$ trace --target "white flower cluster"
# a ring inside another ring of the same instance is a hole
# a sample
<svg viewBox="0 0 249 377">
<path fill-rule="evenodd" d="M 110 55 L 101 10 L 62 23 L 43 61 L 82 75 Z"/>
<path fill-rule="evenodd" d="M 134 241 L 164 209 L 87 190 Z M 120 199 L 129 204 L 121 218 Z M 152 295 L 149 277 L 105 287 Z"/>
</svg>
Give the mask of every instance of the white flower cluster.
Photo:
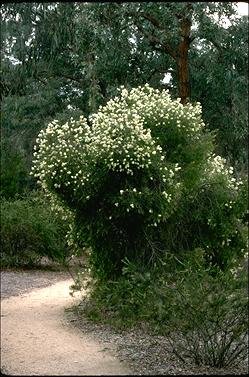
<svg viewBox="0 0 249 377">
<path fill-rule="evenodd" d="M 189 104 L 183 106 L 180 102 L 180 98 L 172 100 L 168 91 L 169 90 L 160 90 L 151 88 L 147 83 L 142 87 L 134 88 L 129 92 L 125 89 L 120 88 L 121 92 L 121 99 L 117 97 L 110 101 L 108 103 L 102 110 L 101 108 L 103 114 L 108 115 L 116 111 L 125 112 L 125 113 L 129 112 L 132 117 L 143 119 L 143 127 L 150 128 L 153 123 L 153 127 L 163 126 L 167 133 L 167 127 L 175 126 L 180 130 L 193 135 L 196 135 L 205 125 L 201 117 L 202 111 L 200 103 L 198 101 L 195 105 Z"/>
<path fill-rule="evenodd" d="M 201 109 L 200 104 L 183 106 L 178 99 L 173 102 L 167 90 L 160 91 L 152 88 L 147 84 L 143 87 L 134 88 L 129 92 L 125 89 L 121 90 L 121 95 L 109 101 L 105 107 L 100 107 L 98 113 L 91 116 L 93 127 L 94 142 L 91 144 L 94 148 L 93 154 L 103 159 L 110 169 L 118 171 L 125 171 L 132 175 L 134 166 L 138 168 L 147 168 L 157 162 L 163 161 L 165 157 L 165 152 L 152 136 L 151 132 L 151 128 L 162 127 L 166 133 L 168 128 L 177 127 L 180 132 L 194 136 L 195 140 L 199 132 L 204 126 L 201 116 Z M 165 176 L 169 175 L 166 167 L 161 166 L 165 171 Z M 171 172 L 170 178 L 173 178 L 175 172 Z"/>
<path fill-rule="evenodd" d="M 187 138 L 190 143 L 196 140 L 201 136 L 204 124 L 201 118 L 201 107 L 199 103 L 195 105 L 189 104 L 183 106 L 178 99 L 172 100 L 167 90 L 154 89 L 147 85 L 133 89 L 129 92 L 125 89 L 120 89 L 120 96 L 111 100 L 95 114 L 89 117 L 92 127 L 88 126 L 86 119 L 82 116 L 78 121 L 72 120 L 61 126 L 56 120 L 50 123 L 46 129 L 41 131 L 38 136 L 34 154 L 32 173 L 39 181 L 45 191 L 67 192 L 81 200 L 87 201 L 93 196 L 96 188 L 98 169 L 110 170 L 118 173 L 123 172 L 129 176 L 135 176 L 137 172 L 143 170 L 151 182 L 151 187 L 157 187 L 157 194 L 166 205 L 174 206 L 174 199 L 181 190 L 178 171 L 182 168 L 177 164 L 167 162 L 167 150 L 163 150 L 159 138 L 154 136 L 154 130 L 160 130 L 164 133 L 175 131 Z M 232 188 L 236 190 L 241 183 L 234 178 L 232 168 L 225 168 L 225 160 L 213 154 L 208 157 L 203 179 L 213 179 L 219 174 L 225 177 Z M 134 187 L 127 203 L 127 212 L 135 210 L 139 207 L 140 199 L 146 193 Z M 115 199 L 115 208 L 121 205 L 123 195 L 128 190 L 124 182 L 124 186 L 119 193 L 120 201 Z M 157 221 L 162 217 L 160 208 L 153 218 Z"/>
<path fill-rule="evenodd" d="M 48 189 L 48 185 L 53 187 L 56 189 L 62 186 L 71 186 L 75 190 L 83 185 L 89 178 L 89 174 L 85 168 L 88 166 L 86 164 L 88 152 L 88 144 L 90 141 L 90 131 L 86 121 L 82 116 L 79 121 L 74 121 L 71 117 L 71 120 L 62 126 L 56 120 L 50 123 L 47 128 L 39 133 L 34 150 L 35 150 L 34 155 L 33 166 L 31 172 L 34 176 L 38 178 L 40 183 L 45 190 Z"/>
<path fill-rule="evenodd" d="M 171 201 L 171 194 L 166 192 L 169 186 L 174 184 L 177 189 L 176 174 L 182 167 L 177 164 L 169 164 L 165 159 L 165 153 L 157 140 L 153 138 L 150 127 L 159 125 L 165 127 L 165 132 L 167 132 L 166 125 L 171 124 L 173 120 L 180 119 L 180 127 L 185 128 L 185 124 L 189 124 L 189 119 L 193 119 L 190 132 L 202 126 L 203 122 L 197 119 L 200 114 L 200 106 L 185 108 L 177 101 L 172 101 L 167 91 L 161 91 L 151 88 L 147 83 L 144 87 L 140 87 L 133 89 L 129 92 L 125 89 L 121 90 L 121 95 L 109 101 L 105 107 L 100 107 L 98 113 L 91 116 L 92 128 L 92 135 L 91 152 L 93 157 L 103 162 L 110 170 L 120 172 L 125 172 L 130 175 L 134 175 L 134 170 L 144 169 L 151 172 L 150 181 L 155 180 L 155 174 L 153 174 L 153 167 L 159 167 L 160 173 L 160 178 L 165 185 L 162 189 L 164 199 L 169 202 Z M 127 212 L 132 208 L 127 207 Z"/>
<path fill-rule="evenodd" d="M 133 175 L 133 169 L 136 165 L 137 168 L 148 168 L 152 163 L 153 156 L 161 155 L 162 150 L 160 146 L 152 139 L 150 131 L 143 128 L 143 119 L 139 116 L 131 111 L 129 112 L 122 110 L 115 111 L 115 106 L 113 109 L 113 113 L 105 114 L 100 111 L 93 117 L 93 126 L 92 130 L 93 134 L 92 144 L 91 146 L 93 155 L 97 158 L 102 160 L 111 169 L 117 171 L 125 171 L 129 174 Z"/>
<path fill-rule="evenodd" d="M 219 177 L 221 177 L 226 180 L 227 186 L 227 187 L 235 191 L 237 191 L 242 184 L 243 184 L 241 179 L 237 179 L 232 175 L 234 174 L 233 167 L 227 167 L 226 164 L 226 159 L 213 153 L 208 156 L 206 165 L 204 173 L 205 179 L 207 178 L 212 181 L 215 180 L 219 179 Z"/>
<path fill-rule="evenodd" d="M 164 186 L 162 186 L 162 196 L 170 203 L 172 194 L 166 190 L 174 182 L 177 171 L 182 168 L 177 164 L 168 164 L 165 160 L 165 152 L 159 144 L 154 140 L 148 127 L 149 123 L 159 124 L 163 122 L 172 121 L 173 117 L 177 118 L 177 111 L 180 115 L 180 126 L 184 128 L 184 122 L 189 117 L 195 118 L 199 112 L 198 107 L 192 109 L 184 110 L 179 101 L 172 101 L 167 91 L 160 92 L 145 85 L 145 87 L 134 89 L 129 93 L 124 89 L 121 93 L 121 97 L 110 100 L 105 107 L 100 107 L 98 113 L 90 117 L 92 124 L 91 128 L 87 125 L 87 121 L 82 116 L 78 121 L 72 120 L 61 126 L 56 120 L 50 123 L 46 129 L 41 131 L 38 136 L 35 148 L 32 174 L 38 179 L 44 190 L 57 190 L 68 188 L 76 195 L 78 191 L 84 189 L 85 201 L 91 198 L 91 192 L 86 187 L 90 187 L 95 166 L 102 164 L 112 171 L 125 172 L 132 176 L 135 169 L 142 169 L 150 171 L 150 178 L 152 182 L 155 178 L 155 172 L 160 165 L 160 173 Z M 191 124 L 194 128 L 194 120 Z"/>
</svg>

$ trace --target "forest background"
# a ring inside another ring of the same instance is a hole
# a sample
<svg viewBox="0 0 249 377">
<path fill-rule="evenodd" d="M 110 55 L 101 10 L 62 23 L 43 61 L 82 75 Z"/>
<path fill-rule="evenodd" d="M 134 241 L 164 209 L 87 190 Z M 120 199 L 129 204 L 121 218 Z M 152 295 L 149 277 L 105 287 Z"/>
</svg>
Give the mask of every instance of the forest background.
<svg viewBox="0 0 249 377">
<path fill-rule="evenodd" d="M 203 109 L 203 118 L 208 128 L 216 131 L 217 153 L 228 159 L 238 174 L 246 173 L 248 165 L 247 136 L 248 108 L 248 17 L 239 15 L 237 3 L 157 3 L 80 3 L 9 3 L 2 5 L 1 45 L 2 49 L 1 78 L 2 107 L 1 132 L 1 197 L 12 198 L 17 194 L 22 194 L 36 188 L 36 184 L 29 174 L 31 166 L 33 146 L 38 133 L 44 127 L 53 119 L 63 120 L 83 114 L 87 116 L 95 111 L 117 93 L 117 88 L 123 85 L 128 88 L 147 83 L 156 88 L 168 88 L 174 99 L 180 95 L 178 54 L 182 38 L 186 40 L 187 89 L 190 102 L 200 101 Z M 182 37 L 187 20 L 187 35 Z"/>
</svg>

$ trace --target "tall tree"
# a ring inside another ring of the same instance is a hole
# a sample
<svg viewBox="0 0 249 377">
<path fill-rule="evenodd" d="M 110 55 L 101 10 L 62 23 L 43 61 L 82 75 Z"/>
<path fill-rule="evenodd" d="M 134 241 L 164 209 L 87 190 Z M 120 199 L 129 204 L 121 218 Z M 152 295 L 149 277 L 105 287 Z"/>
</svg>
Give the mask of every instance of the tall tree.
<svg viewBox="0 0 249 377">
<path fill-rule="evenodd" d="M 189 68 L 190 64 L 189 59 L 189 54 L 192 42 L 198 37 L 200 32 L 204 38 L 215 43 L 217 37 L 215 34 L 219 28 L 215 17 L 221 18 L 226 16 L 232 18 L 235 14 L 235 9 L 231 3 L 210 3 L 206 2 L 202 3 L 185 2 L 181 3 L 156 3 L 148 2 L 147 4 L 141 3 L 118 3 L 100 4 L 96 10 L 103 13 L 105 18 L 109 20 L 109 24 L 113 26 L 113 19 L 118 20 L 122 28 L 127 28 L 131 30 L 139 50 L 139 41 L 145 39 L 149 42 L 149 49 L 170 56 L 163 68 L 166 74 L 170 66 L 176 73 L 178 88 L 178 95 L 184 105 L 189 100 L 191 95 L 190 91 Z M 204 29 L 207 33 L 202 33 Z"/>
</svg>

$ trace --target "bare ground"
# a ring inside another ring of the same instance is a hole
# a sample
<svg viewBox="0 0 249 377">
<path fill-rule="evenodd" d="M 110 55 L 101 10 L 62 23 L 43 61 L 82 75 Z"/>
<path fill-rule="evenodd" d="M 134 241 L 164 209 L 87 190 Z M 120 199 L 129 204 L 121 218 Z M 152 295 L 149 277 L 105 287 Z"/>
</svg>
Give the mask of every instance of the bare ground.
<svg viewBox="0 0 249 377">
<path fill-rule="evenodd" d="M 32 276 L 32 272 L 11 273 L 15 282 L 22 281 L 21 285 L 26 293 L 16 296 L 6 298 L 6 291 L 10 294 L 11 276 L 4 272 L 1 284 L 5 298 L 1 301 L 1 363 L 2 373 L 13 375 L 124 375 L 131 374 L 128 366 L 118 360 L 110 350 L 106 350 L 93 336 L 85 334 L 80 330 L 69 325 L 65 318 L 65 309 L 78 301 L 69 295 L 69 287 L 72 283 L 72 279 L 65 279 L 56 282 L 52 280 L 52 285 L 37 289 L 37 285 L 49 285 L 48 271 L 44 274 L 34 274 L 32 284 L 27 285 Z M 20 293 L 20 286 L 14 285 L 13 294 Z M 59 274 L 56 279 L 60 279 Z"/>
</svg>

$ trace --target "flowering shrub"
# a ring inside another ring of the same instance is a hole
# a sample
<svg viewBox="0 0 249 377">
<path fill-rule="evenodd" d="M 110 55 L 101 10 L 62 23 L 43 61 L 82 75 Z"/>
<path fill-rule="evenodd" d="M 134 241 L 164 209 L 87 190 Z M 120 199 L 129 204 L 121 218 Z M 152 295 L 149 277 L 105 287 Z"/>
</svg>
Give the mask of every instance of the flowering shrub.
<svg viewBox="0 0 249 377">
<path fill-rule="evenodd" d="M 112 277 L 121 273 L 123 257 L 145 263 L 154 263 L 159 255 L 169 250 L 176 253 L 202 246 L 206 250 L 207 257 L 223 268 L 232 255 L 236 255 L 246 248 L 244 239 L 241 235 L 241 218 L 245 210 L 246 203 L 242 181 L 234 179 L 232 168 L 226 167 L 224 160 L 214 154 L 214 135 L 206 131 L 201 116 L 200 103 L 183 106 L 178 99 L 173 101 L 168 92 L 151 88 L 147 85 L 130 90 L 121 88 L 120 96 L 111 100 L 95 114 L 91 115 L 88 122 L 82 115 L 78 121 L 72 119 L 62 126 L 55 120 L 39 133 L 34 154 L 35 158 L 32 173 L 39 181 L 44 190 L 66 210 L 74 220 L 74 233 L 80 246 L 91 247 L 91 260 L 94 273 L 100 278 Z"/>
</svg>

